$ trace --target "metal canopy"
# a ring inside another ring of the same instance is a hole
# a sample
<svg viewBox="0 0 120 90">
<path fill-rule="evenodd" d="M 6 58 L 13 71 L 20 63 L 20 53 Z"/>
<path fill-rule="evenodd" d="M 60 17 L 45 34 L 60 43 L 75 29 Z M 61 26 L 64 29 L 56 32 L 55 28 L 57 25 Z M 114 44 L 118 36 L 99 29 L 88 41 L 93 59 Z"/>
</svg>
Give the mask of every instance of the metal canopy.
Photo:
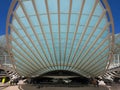
<svg viewBox="0 0 120 90">
<path fill-rule="evenodd" d="M 12 56 L 11 59 L 13 63 L 14 67 L 19 74 L 25 76 L 35 76 L 40 75 L 44 73 L 56 70 L 66 70 L 75 72 L 87 77 L 92 76 L 97 76 L 101 74 L 106 70 L 110 60 L 111 60 L 110 56 L 111 56 L 110 52 L 113 46 L 113 42 L 111 45 L 110 38 L 111 34 L 110 33 L 110 29 L 112 29 L 112 33 L 114 33 L 114 27 L 112 18 L 110 10 L 106 0 L 50 0 L 13 0 L 11 7 L 8 14 L 6 32 L 7 30 L 7 36 L 9 52 Z"/>
</svg>

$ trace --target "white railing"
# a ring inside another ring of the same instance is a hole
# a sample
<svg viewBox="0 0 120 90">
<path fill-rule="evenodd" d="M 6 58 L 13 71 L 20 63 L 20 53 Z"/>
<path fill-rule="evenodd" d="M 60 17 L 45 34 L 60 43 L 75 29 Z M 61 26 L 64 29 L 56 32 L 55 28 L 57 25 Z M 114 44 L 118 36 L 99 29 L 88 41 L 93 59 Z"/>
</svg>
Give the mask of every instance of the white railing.
<svg viewBox="0 0 120 90">
<path fill-rule="evenodd" d="M 11 67 L 12 65 L 10 61 L 10 56 L 8 55 L 0 55 L 0 65 L 4 66 L 8 66 Z"/>
<path fill-rule="evenodd" d="M 120 54 L 114 54 L 112 63 L 110 64 L 109 69 L 113 68 L 120 67 Z"/>
</svg>

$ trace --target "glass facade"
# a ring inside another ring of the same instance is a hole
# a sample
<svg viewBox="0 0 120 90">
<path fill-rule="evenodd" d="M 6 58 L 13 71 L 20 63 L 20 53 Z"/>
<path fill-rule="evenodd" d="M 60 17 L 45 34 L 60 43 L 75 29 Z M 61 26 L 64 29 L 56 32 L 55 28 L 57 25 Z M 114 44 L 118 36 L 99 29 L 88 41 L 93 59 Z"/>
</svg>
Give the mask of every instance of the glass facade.
<svg viewBox="0 0 120 90">
<path fill-rule="evenodd" d="M 9 31 L 10 31 L 9 40 L 10 53 L 12 53 L 14 62 L 12 63 L 14 64 L 17 71 L 20 75 L 27 76 L 31 76 L 40 75 L 47 72 L 57 70 L 66 70 L 75 72 L 87 77 L 90 76 L 97 76 L 103 73 L 104 72 L 109 61 L 108 56 L 109 58 L 111 44 L 110 43 L 110 32 L 111 22 L 108 18 L 109 16 L 108 9 L 105 7 L 104 2 L 100 2 L 103 0 L 18 0 L 15 4 L 15 6 L 12 14 L 12 18 L 11 22 L 8 22 L 9 26 L 8 32 Z"/>
</svg>

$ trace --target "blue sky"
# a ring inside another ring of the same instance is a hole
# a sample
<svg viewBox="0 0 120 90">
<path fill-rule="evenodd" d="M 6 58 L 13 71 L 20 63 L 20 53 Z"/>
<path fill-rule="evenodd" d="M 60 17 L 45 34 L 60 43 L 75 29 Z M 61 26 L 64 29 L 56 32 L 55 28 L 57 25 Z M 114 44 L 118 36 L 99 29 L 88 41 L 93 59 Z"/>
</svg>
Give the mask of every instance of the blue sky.
<svg viewBox="0 0 120 90">
<path fill-rule="evenodd" d="M 9 7 L 12 0 L 0 0 L 0 35 L 6 34 L 5 33 L 6 20 Z M 108 0 L 109 5 L 110 5 L 113 17 L 114 21 L 115 29 L 115 33 L 120 33 L 120 0 Z"/>
<path fill-rule="evenodd" d="M 108 2 L 110 6 L 112 13 L 114 21 L 115 31 L 115 33 L 120 33 L 120 0 L 108 0 Z"/>
</svg>

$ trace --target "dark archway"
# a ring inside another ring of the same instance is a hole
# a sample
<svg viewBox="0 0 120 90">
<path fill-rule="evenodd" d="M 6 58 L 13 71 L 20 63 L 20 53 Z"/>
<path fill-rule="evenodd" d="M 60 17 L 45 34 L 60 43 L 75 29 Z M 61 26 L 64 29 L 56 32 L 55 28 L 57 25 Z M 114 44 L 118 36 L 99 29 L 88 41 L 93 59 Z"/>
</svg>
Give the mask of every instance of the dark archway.
<svg viewBox="0 0 120 90">
<path fill-rule="evenodd" d="M 89 78 L 87 78 L 74 72 L 65 70 L 56 70 L 54 71 L 48 72 L 41 75 L 37 77 L 35 77 L 31 79 L 32 81 L 32 83 L 37 84 L 41 83 L 39 84 L 42 85 L 51 85 L 60 86 L 58 85 L 64 86 L 68 85 L 71 86 L 76 86 L 87 85 L 89 82 Z"/>
<path fill-rule="evenodd" d="M 56 70 L 54 71 L 48 72 L 41 75 L 42 76 L 80 76 L 83 77 L 77 73 L 71 71 L 63 70 Z"/>
</svg>

